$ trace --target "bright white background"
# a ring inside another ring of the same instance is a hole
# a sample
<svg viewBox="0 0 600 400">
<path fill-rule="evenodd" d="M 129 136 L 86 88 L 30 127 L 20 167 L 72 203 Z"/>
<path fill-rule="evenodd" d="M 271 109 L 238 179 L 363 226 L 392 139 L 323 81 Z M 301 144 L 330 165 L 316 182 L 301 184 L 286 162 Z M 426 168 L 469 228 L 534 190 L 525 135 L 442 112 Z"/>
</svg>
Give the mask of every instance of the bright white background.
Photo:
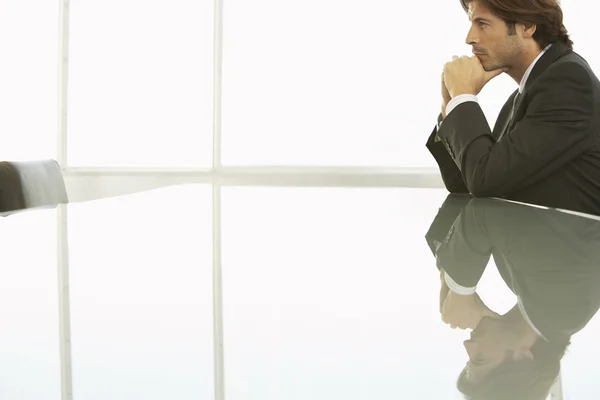
<svg viewBox="0 0 600 400">
<path fill-rule="evenodd" d="M 58 301 L 57 278 L 57 218 L 55 210 L 44 210 L 18 214 L 0 218 L 0 240 L 1 244 L 0 259 L 0 360 L 0 399 L 34 399 L 57 400 L 61 399 L 61 379 Z"/>
<path fill-rule="evenodd" d="M 71 4 L 68 142 L 68 164 L 75 166 L 122 166 L 185 167 L 208 166 L 212 165 L 213 31 L 213 2 L 204 0 L 171 0 L 167 2 L 154 0 L 73 0 Z"/>
<path fill-rule="evenodd" d="M 211 187 L 202 185 L 184 185 L 163 190 L 70 205 L 68 211 L 68 229 L 73 377 L 74 398 L 90 400 L 171 399 L 211 399 L 213 390 L 212 236 Z"/>
<path fill-rule="evenodd" d="M 0 135 L 2 142 L 0 149 L 0 160 L 18 160 L 56 158 L 57 128 L 57 94 L 58 16 L 58 1 L 38 0 L 0 0 Z"/>
<path fill-rule="evenodd" d="M 436 165 L 424 145 L 433 127 L 441 107 L 440 76 L 445 62 L 455 54 L 467 54 L 471 49 L 463 42 L 470 23 L 458 2 L 435 1 L 436 13 L 431 13 L 419 2 L 399 2 L 395 0 L 349 1 L 340 0 L 289 2 L 274 0 L 227 0 L 225 4 L 223 79 L 223 163 L 239 165 L 321 165 L 422 167 Z M 492 87 L 503 100 L 517 86 L 513 81 Z M 502 102 L 493 102 L 485 93 L 481 100 L 491 110 L 499 110 Z"/>
<path fill-rule="evenodd" d="M 289 165 L 316 166 L 435 167 L 434 161 L 423 146 L 440 109 L 439 79 L 443 64 L 454 54 L 470 54 L 470 48 L 463 42 L 470 24 L 458 1 L 432 0 L 426 4 L 388 0 L 357 1 L 327 0 L 284 1 L 278 0 L 226 0 L 223 8 L 222 161 L 225 166 Z M 154 0 L 71 0 L 70 13 L 68 160 L 70 166 L 105 167 L 210 167 L 212 163 L 214 50 L 214 2 L 210 0 L 173 0 L 167 3 Z M 58 71 L 59 0 L 1 0 L 0 5 L 0 48 L 3 58 L 0 68 L 0 129 L 5 138 L 0 149 L 0 159 L 17 160 L 56 158 Z M 564 2 L 565 22 L 575 42 L 575 49 L 594 66 L 599 64 L 594 45 L 596 34 L 582 3 Z M 518 85 L 504 75 L 491 82 L 479 97 L 491 125 L 505 99 Z"/>
</svg>

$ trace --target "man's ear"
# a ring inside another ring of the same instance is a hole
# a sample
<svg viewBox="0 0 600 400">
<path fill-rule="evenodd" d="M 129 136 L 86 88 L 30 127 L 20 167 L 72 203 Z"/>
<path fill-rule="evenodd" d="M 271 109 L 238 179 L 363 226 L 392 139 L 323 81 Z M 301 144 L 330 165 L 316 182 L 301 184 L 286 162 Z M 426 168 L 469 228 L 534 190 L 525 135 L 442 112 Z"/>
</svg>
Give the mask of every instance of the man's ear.
<svg viewBox="0 0 600 400">
<path fill-rule="evenodd" d="M 538 25 L 534 24 L 527 23 L 523 25 L 524 29 L 523 31 L 523 35 L 525 38 L 529 38 L 533 37 L 534 33 L 536 32 L 537 26 Z"/>
<path fill-rule="evenodd" d="M 528 349 L 523 352 L 523 354 L 524 358 L 528 359 L 532 361 L 534 360 L 534 356 L 530 349 Z"/>
</svg>

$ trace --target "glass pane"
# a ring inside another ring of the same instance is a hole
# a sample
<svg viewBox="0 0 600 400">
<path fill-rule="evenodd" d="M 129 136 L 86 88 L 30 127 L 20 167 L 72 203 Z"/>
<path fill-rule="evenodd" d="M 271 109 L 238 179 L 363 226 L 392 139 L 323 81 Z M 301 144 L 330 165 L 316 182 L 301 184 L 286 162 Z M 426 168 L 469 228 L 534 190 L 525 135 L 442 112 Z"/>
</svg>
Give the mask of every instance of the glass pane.
<svg viewBox="0 0 600 400">
<path fill-rule="evenodd" d="M 86 203 L 69 205 L 68 221 L 71 270 L 71 316 L 74 392 L 78 398 L 89 400 L 172 399 L 212 399 L 213 392 L 212 233 L 212 193 L 209 185 L 186 185 Z"/>
<path fill-rule="evenodd" d="M 213 2 L 206 0 L 174 0 L 167 3 L 155 0 L 77 0 L 71 6 L 70 72 L 69 85 L 69 164 L 75 166 L 111 166 L 202 167 L 212 165 L 213 59 Z"/>
<path fill-rule="evenodd" d="M 0 107 L 2 111 L 0 121 L 0 129 L 3 139 L 0 149 L 0 160 L 30 160 L 56 158 L 57 140 L 58 24 L 58 1 L 38 0 L 2 0 L 0 4 L 0 52 L 3 56 L 0 71 Z"/>
<path fill-rule="evenodd" d="M 437 164 L 424 146 L 435 124 L 441 105 L 440 78 L 444 63 L 451 60 L 453 54 L 471 54 L 471 48 L 464 43 L 470 23 L 458 1 L 435 0 L 428 3 L 385 0 L 351 2 L 340 0 L 308 0 L 300 2 L 284 2 L 276 0 L 230 0 L 225 3 L 223 89 L 223 163 L 227 165 L 306 165 L 431 167 Z M 483 91 L 481 102 L 492 125 L 502 105 L 517 85 L 506 76 Z M 437 12 L 427 13 L 428 8 Z"/>
<path fill-rule="evenodd" d="M 0 301 L 0 320 L 2 324 L 0 331 L 0 399 L 38 400 L 40 399 L 57 400 L 61 399 L 61 375 L 59 330 L 57 260 L 57 219 L 56 210 L 43 210 L 22 212 L 0 219 Z"/>
</svg>

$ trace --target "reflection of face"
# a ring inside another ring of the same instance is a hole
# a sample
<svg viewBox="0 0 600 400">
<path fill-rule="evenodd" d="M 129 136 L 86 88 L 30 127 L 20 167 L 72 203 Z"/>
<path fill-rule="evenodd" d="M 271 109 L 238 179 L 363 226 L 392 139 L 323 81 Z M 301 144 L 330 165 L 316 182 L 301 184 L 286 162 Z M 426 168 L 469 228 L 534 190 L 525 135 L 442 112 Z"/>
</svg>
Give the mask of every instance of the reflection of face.
<svg viewBox="0 0 600 400">
<path fill-rule="evenodd" d="M 469 381 L 477 382 L 483 379 L 494 369 L 504 362 L 508 357 L 512 357 L 512 351 L 519 338 L 517 334 L 506 327 L 504 323 L 498 318 L 484 317 L 475 329 L 471 332 L 471 339 L 464 342 L 465 348 L 469 356 L 469 361 L 466 368 L 467 376 Z"/>
<path fill-rule="evenodd" d="M 523 43 L 521 37 L 517 34 L 509 35 L 509 30 L 504 20 L 494 15 L 482 4 L 478 0 L 474 0 L 469 3 L 468 15 L 471 21 L 471 27 L 466 38 L 466 43 L 472 46 L 473 53 L 484 53 L 477 56 L 486 71 L 507 67 L 511 68 L 514 64 L 516 60 L 523 52 Z"/>
</svg>

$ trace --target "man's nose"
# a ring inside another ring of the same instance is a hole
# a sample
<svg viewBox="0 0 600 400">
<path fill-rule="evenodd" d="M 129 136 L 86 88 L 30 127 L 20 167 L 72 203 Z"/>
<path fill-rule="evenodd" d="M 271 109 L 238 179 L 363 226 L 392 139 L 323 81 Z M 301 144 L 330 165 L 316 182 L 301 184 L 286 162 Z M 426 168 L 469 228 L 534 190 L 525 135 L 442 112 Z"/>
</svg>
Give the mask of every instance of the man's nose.
<svg viewBox="0 0 600 400">
<path fill-rule="evenodd" d="M 477 43 L 478 41 L 478 40 L 474 34 L 473 35 L 472 29 L 470 29 L 466 37 L 466 41 L 465 39 L 467 45 L 472 45 Z"/>
</svg>

